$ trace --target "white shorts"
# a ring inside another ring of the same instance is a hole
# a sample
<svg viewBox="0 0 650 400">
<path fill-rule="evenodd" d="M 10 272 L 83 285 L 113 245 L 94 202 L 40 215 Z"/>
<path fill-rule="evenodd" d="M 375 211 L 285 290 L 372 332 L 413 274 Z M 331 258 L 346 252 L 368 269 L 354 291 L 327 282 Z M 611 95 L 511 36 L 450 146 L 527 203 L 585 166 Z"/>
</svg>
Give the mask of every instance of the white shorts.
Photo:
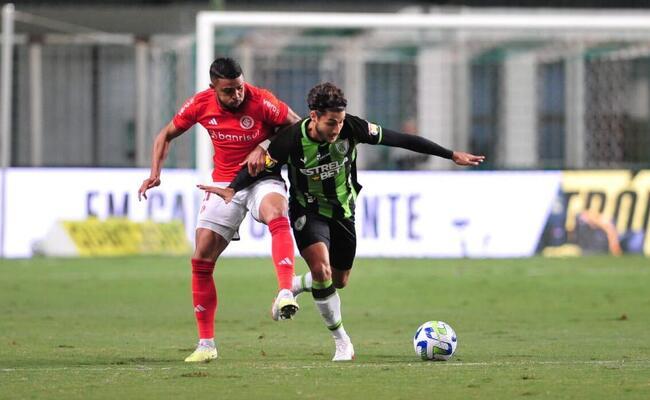
<svg viewBox="0 0 650 400">
<path fill-rule="evenodd" d="M 206 192 L 197 219 L 197 228 L 205 228 L 217 233 L 229 242 L 237 232 L 241 223 L 245 217 L 247 212 L 250 211 L 253 218 L 260 222 L 259 215 L 259 209 L 263 198 L 270 193 L 278 193 L 287 199 L 287 194 L 285 182 L 273 179 L 266 179 L 257 182 L 246 188 L 236 193 L 233 199 L 230 203 L 226 204 L 221 197 L 215 194 Z M 218 182 L 214 182 L 213 185 L 221 187 L 226 187 L 230 183 Z"/>
</svg>

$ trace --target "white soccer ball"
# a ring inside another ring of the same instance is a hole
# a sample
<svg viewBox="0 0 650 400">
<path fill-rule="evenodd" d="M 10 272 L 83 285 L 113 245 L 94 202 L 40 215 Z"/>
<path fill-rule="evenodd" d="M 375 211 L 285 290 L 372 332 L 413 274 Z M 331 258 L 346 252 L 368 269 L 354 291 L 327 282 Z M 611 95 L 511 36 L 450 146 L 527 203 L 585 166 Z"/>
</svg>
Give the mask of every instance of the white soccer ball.
<svg viewBox="0 0 650 400">
<path fill-rule="evenodd" d="M 441 321 L 428 321 L 421 325 L 417 330 L 414 336 L 413 341 L 414 349 L 417 356 L 424 360 L 446 361 L 452 357 L 456 350 L 458 344 L 456 334 L 452 327 L 446 323 Z"/>
</svg>

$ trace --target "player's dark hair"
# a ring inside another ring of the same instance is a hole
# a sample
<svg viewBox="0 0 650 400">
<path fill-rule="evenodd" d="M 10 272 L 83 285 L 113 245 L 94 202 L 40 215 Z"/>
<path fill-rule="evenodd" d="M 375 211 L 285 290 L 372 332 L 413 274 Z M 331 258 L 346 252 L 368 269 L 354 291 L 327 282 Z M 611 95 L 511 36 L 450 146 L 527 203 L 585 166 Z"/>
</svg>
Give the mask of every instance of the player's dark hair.
<svg viewBox="0 0 650 400">
<path fill-rule="evenodd" d="M 319 115 L 327 111 L 332 111 L 337 112 L 344 111 L 347 105 L 347 101 L 342 90 L 330 82 L 326 82 L 315 86 L 309 91 L 307 99 L 308 107 L 311 110 L 316 111 Z"/>
<path fill-rule="evenodd" d="M 231 58 L 223 57 L 222 58 L 218 58 L 211 64 L 210 69 L 210 76 L 211 80 L 220 79 L 235 79 L 242 75 L 242 71 L 241 67 L 238 62 Z"/>
</svg>

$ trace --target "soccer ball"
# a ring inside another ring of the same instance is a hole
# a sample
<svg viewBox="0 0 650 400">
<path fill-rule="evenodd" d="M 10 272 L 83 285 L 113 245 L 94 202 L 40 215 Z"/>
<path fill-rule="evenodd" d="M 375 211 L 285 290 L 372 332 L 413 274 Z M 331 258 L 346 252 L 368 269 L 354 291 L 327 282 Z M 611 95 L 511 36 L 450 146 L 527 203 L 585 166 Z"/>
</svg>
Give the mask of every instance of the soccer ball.
<svg viewBox="0 0 650 400">
<path fill-rule="evenodd" d="M 453 355 L 457 347 L 457 339 L 456 334 L 452 327 L 446 323 L 441 321 L 428 321 L 421 325 L 417 330 L 413 338 L 413 342 L 415 353 L 423 360 L 445 361 L 450 359 Z"/>
</svg>

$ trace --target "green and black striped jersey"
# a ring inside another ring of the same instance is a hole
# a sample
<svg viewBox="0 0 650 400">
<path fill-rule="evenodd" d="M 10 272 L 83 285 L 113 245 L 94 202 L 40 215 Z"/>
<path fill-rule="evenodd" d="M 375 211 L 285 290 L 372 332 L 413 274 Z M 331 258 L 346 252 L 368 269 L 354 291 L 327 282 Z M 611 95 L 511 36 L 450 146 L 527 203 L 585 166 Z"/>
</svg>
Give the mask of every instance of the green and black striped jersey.
<svg viewBox="0 0 650 400">
<path fill-rule="evenodd" d="M 323 143 L 315 141 L 308 136 L 309 117 L 281 131 L 267 149 L 275 169 L 287 163 L 290 183 L 290 193 L 291 201 L 296 201 L 302 206 L 328 218 L 351 218 L 354 214 L 355 200 L 360 187 L 356 181 L 356 145 L 360 143 L 379 144 L 382 139 L 382 127 L 350 114 L 346 114 L 343 127 L 337 140 L 333 143 Z"/>
</svg>

